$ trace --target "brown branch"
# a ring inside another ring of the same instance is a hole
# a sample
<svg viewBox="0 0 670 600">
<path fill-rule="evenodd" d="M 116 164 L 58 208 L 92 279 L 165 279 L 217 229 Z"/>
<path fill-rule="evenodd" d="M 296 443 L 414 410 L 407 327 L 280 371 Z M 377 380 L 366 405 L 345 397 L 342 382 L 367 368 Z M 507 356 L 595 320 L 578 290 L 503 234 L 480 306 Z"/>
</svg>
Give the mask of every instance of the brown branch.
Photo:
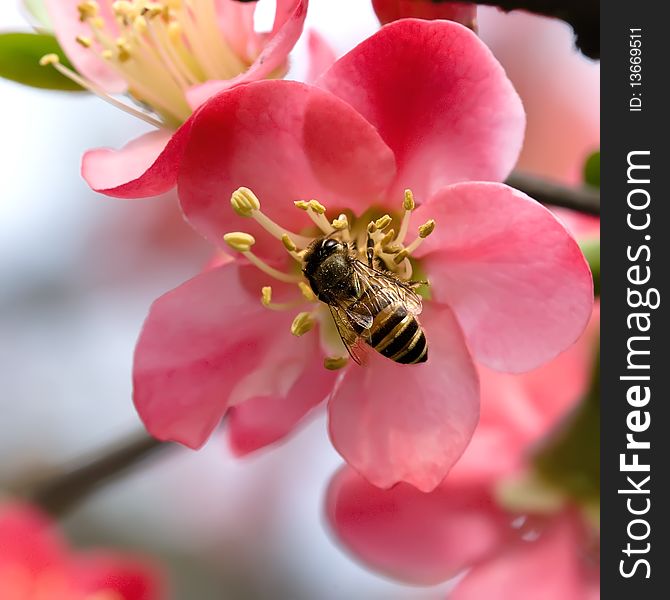
<svg viewBox="0 0 670 600">
<path fill-rule="evenodd" d="M 135 434 L 107 449 L 99 451 L 96 457 L 86 460 L 44 480 L 38 481 L 24 490 L 24 496 L 54 516 L 59 516 L 73 508 L 104 484 L 118 477 L 143 462 L 158 451 L 176 447 L 171 444 L 161 442 L 145 434 Z"/>
<path fill-rule="evenodd" d="M 600 212 L 600 194 L 599 189 L 587 186 L 572 188 L 534 176 L 515 171 L 508 178 L 505 183 L 529 195 L 540 203 L 575 210 L 587 214 L 599 216 Z"/>
</svg>

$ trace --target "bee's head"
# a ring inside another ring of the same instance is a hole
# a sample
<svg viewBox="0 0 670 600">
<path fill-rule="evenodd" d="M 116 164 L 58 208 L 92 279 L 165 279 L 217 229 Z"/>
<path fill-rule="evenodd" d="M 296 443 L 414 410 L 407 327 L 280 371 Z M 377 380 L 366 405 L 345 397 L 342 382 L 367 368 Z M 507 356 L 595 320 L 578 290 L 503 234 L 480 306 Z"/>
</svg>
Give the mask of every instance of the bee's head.
<svg viewBox="0 0 670 600">
<path fill-rule="evenodd" d="M 305 274 L 312 272 L 316 267 L 324 262 L 328 258 L 336 253 L 340 253 L 347 248 L 346 244 L 338 240 L 331 237 L 325 237 L 313 241 L 308 247 L 303 259 L 305 267 L 304 270 Z"/>
</svg>

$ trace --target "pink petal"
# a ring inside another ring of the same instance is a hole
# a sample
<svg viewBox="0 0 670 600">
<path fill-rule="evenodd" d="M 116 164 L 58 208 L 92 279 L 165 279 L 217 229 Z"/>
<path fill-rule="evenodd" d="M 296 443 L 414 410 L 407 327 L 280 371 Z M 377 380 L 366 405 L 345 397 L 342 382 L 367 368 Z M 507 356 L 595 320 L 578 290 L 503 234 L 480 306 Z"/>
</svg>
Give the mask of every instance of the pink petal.
<svg viewBox="0 0 670 600">
<path fill-rule="evenodd" d="M 318 335 L 314 332 L 299 338 L 289 335 L 287 330 L 285 338 L 275 345 L 276 351 L 257 364 L 258 370 L 266 375 L 263 379 L 255 372 L 250 382 L 256 389 L 254 395 L 250 396 L 247 384 L 242 386 L 248 399 L 230 409 L 228 420 L 229 439 L 233 451 L 238 455 L 244 455 L 279 441 L 291 433 L 310 410 L 325 400 L 333 387 L 337 374 L 322 367 L 324 355 L 320 348 Z M 284 382 L 277 386 L 280 372 Z M 275 374 L 274 380 L 270 375 Z"/>
<path fill-rule="evenodd" d="M 330 483 L 327 498 L 327 517 L 338 538 L 353 554 L 367 565 L 394 578 L 422 585 L 435 584 L 453 577 L 461 570 L 487 557 L 501 545 L 509 534 L 508 517 L 498 508 L 487 487 L 447 482 L 431 493 L 425 494 L 406 484 L 401 483 L 389 490 L 383 490 L 371 485 L 349 468 L 342 468 Z"/>
<path fill-rule="evenodd" d="M 260 199 L 264 212 L 283 225 L 300 229 L 310 226 L 311 222 L 305 214 L 294 207 L 293 200 L 316 198 L 331 208 L 349 208 L 360 213 L 369 206 L 370 199 L 380 197 L 393 176 L 395 166 L 392 154 L 374 129 L 348 105 L 330 94 L 311 86 L 291 81 L 264 81 L 237 87 L 213 98 L 195 115 L 190 139 L 179 177 L 179 193 L 184 213 L 195 228 L 216 244 L 224 233 L 233 230 L 251 231 L 259 243 L 269 236 L 249 220 L 237 217 L 229 205 L 230 194 L 240 186 L 250 186 Z M 273 240 L 273 248 L 282 246 Z"/>
<path fill-rule="evenodd" d="M 519 541 L 508 546 L 494 558 L 474 567 L 449 595 L 450 600 L 480 600 L 484 598 L 494 598 L 500 600 L 587 600 L 587 588 L 578 559 L 579 553 L 579 534 L 568 516 L 557 517 L 536 542 Z"/>
<path fill-rule="evenodd" d="M 474 357 L 483 364 L 497 370 L 512 372 L 526 371 L 545 363 L 570 346 L 582 333 L 591 314 L 593 294 L 591 273 L 579 247 L 560 222 L 546 209 L 522 193 L 502 184 L 476 182 L 458 184 L 442 189 L 414 213 L 411 228 L 431 218 L 437 220 L 436 230 L 416 252 L 429 276 L 434 299 L 449 304 L 456 314 Z"/>
<path fill-rule="evenodd" d="M 476 30 L 477 5 L 473 4 L 427 0 L 373 0 L 372 3 L 376 14 L 382 24 L 386 24 L 399 19 L 412 17 L 424 19 L 445 19 L 457 22 L 471 29 Z"/>
<path fill-rule="evenodd" d="M 457 323 L 448 308 L 430 303 L 424 307 L 421 320 L 428 342 L 428 362 L 416 365 L 399 365 L 371 351 L 368 364 L 363 367 L 352 365 L 344 374 L 343 378 L 331 397 L 329 405 L 331 438 L 335 447 L 348 463 L 374 485 L 385 489 L 403 480 L 425 492 L 433 490 L 443 479 L 468 445 L 478 420 L 479 410 L 479 392 L 477 375 Z"/>
<path fill-rule="evenodd" d="M 273 346 L 284 341 L 280 335 L 290 338 L 289 328 L 293 315 L 265 309 L 260 302 L 260 288 L 267 283 L 256 268 L 232 262 L 204 272 L 158 299 L 153 305 L 145 323 L 136 348 L 133 374 L 135 407 L 150 433 L 159 439 L 177 441 L 194 448 L 201 447 L 227 410 L 230 395 L 240 381 L 256 369 L 256 365 Z"/>
<path fill-rule="evenodd" d="M 258 46 L 261 38 L 254 29 L 254 15 L 257 2 L 240 2 L 236 0 L 215 0 L 216 9 L 219 27 L 227 43 L 240 58 L 251 63 L 259 50 Z"/>
<path fill-rule="evenodd" d="M 77 71 L 109 93 L 120 93 L 126 90 L 126 82 L 98 56 L 101 47 L 96 43 L 90 48 L 85 48 L 75 41 L 78 35 L 93 38 L 90 27 L 85 23 L 80 22 L 77 7 L 83 0 L 45 0 L 46 7 L 58 41 Z M 111 2 L 104 1 L 99 3 L 100 11 L 99 16 L 105 21 L 105 29 L 112 32 L 118 31 L 111 7 Z"/>
<path fill-rule="evenodd" d="M 329 68 L 330 68 L 337 58 L 334 50 L 322 35 L 318 31 L 311 29 L 308 34 L 309 69 L 306 79 L 307 83 L 312 83 Z"/>
<path fill-rule="evenodd" d="M 188 121 L 175 133 L 163 130 L 147 133 L 133 140 L 120 150 L 102 148 L 86 152 L 82 161 L 82 176 L 95 191 L 111 196 L 122 198 L 136 198 L 154 196 L 169 191 L 176 183 L 178 170 L 190 127 L 190 121 Z"/>
<path fill-rule="evenodd" d="M 395 153 L 399 169 L 393 195 L 401 197 L 403 188 L 411 188 L 419 200 L 424 200 L 444 185 L 463 180 L 503 180 L 514 165 L 522 143 L 524 124 L 524 112 L 519 99 L 501 67 L 487 48 L 471 31 L 453 22 L 404 19 L 386 26 L 335 63 L 317 83 L 347 101 L 372 123 Z"/>
<path fill-rule="evenodd" d="M 18 564 L 29 570 L 32 574 L 36 574 L 46 569 L 64 569 L 67 561 L 67 550 L 65 544 L 49 519 L 38 510 L 29 505 L 11 502 L 0 504 L 0 573 L 4 567 Z"/>
<path fill-rule="evenodd" d="M 277 6 L 273 30 L 269 36 L 262 50 L 248 69 L 238 76 L 226 81 L 218 80 L 209 81 L 204 84 L 192 88 L 186 93 L 189 104 L 194 110 L 214 94 L 241 84 L 260 80 L 272 77 L 279 69 L 284 69 L 289 54 L 298 40 L 302 32 L 307 11 L 308 0 L 277 0 Z"/>
<path fill-rule="evenodd" d="M 87 597 L 99 594 L 101 598 L 105 597 L 105 592 L 120 600 L 163 600 L 167 597 L 162 575 L 156 566 L 145 559 L 100 552 L 93 552 L 80 557 L 75 562 L 75 574 L 79 584 Z"/>
</svg>

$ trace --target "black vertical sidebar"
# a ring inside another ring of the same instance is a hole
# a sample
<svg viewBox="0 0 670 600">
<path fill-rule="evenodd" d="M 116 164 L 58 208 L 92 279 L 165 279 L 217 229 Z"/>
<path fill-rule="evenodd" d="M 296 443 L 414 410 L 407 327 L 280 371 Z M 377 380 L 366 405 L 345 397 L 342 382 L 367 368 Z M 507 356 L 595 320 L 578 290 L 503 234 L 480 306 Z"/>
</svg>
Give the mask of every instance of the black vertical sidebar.
<svg viewBox="0 0 670 600">
<path fill-rule="evenodd" d="M 603 599 L 630 598 L 641 600 L 669 597 L 670 574 L 670 382 L 670 338 L 665 315 L 670 304 L 670 210 L 670 118 L 670 24 L 667 3 L 641 0 L 634 2 L 601 2 L 601 298 L 601 388 L 602 392 L 601 441 L 601 592 Z"/>
</svg>

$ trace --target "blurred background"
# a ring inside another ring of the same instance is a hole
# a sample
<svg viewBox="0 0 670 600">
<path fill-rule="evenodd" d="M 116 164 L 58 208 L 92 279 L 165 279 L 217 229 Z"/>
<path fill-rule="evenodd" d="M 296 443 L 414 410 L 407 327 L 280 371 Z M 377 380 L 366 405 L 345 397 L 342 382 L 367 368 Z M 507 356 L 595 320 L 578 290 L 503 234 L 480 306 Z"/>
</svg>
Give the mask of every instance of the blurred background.
<svg viewBox="0 0 670 600">
<path fill-rule="evenodd" d="M 85 150 L 97 146 L 119 147 L 143 129 L 134 119 L 87 95 L 37 91 L 0 79 L 2 193 L 0 211 L 0 489 L 75 461 L 142 428 L 131 401 L 132 350 L 151 301 L 196 273 L 208 259 L 209 247 L 182 221 L 174 200 L 119 201 L 94 194 L 79 176 L 80 157 Z M 445 597 L 450 584 L 429 588 L 406 587 L 367 571 L 339 548 L 328 531 L 322 515 L 322 498 L 329 479 L 341 461 L 328 441 L 323 411 L 316 413 L 287 443 L 242 460 L 231 458 L 222 435 L 197 452 L 173 446 L 119 480 L 104 487 L 68 515 L 63 524 L 75 546 L 114 545 L 153 554 L 166 564 L 175 599 L 211 600 L 269 598 L 339 600 L 344 598 L 415 599 Z M 498 56 L 519 91 L 528 112 L 528 132 L 520 166 L 526 170 L 571 183 L 578 182 L 585 157 L 599 146 L 599 67 L 573 50 L 571 29 L 563 23 L 525 14 L 503 14 L 494 9 L 480 8 L 480 34 Z M 371 6 L 366 0 L 312 0 L 307 22 L 330 42 L 339 56 L 379 27 Z M 0 30 L 28 30 L 26 20 L 13 0 L 0 4 Z M 307 72 L 305 39 L 294 52 L 291 76 L 300 79 Z M 262 0 L 261 19 L 267 19 L 273 3 Z"/>
</svg>

